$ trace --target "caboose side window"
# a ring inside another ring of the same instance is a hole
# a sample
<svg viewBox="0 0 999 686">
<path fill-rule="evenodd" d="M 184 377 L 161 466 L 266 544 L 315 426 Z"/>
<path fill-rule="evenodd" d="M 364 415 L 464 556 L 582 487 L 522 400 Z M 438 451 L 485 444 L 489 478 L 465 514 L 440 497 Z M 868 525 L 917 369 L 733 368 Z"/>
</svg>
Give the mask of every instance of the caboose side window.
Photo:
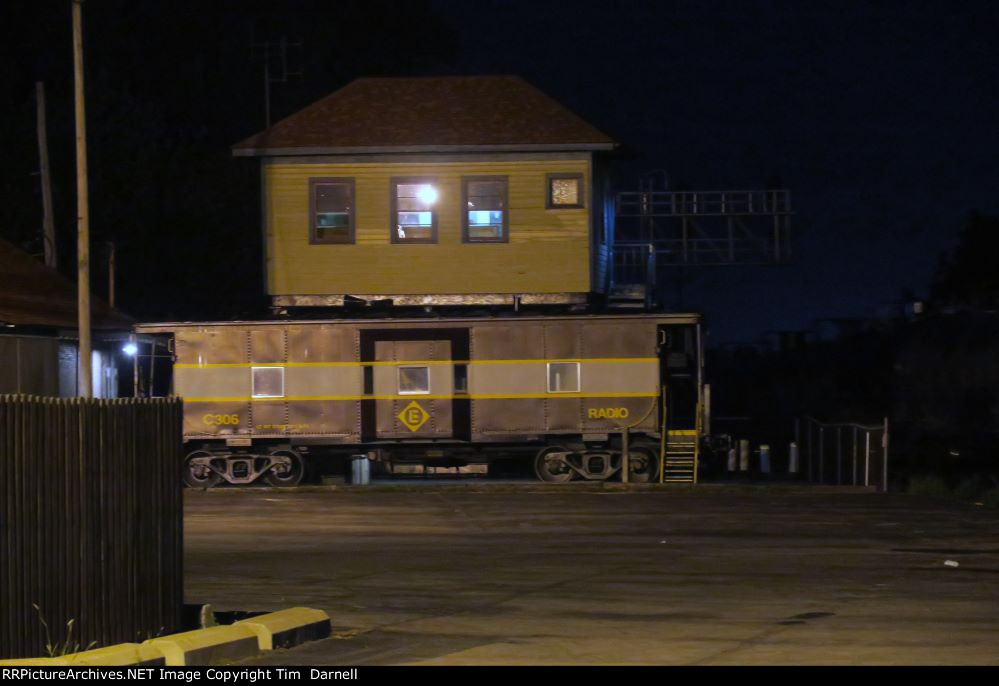
<svg viewBox="0 0 999 686">
<path fill-rule="evenodd" d="M 310 244 L 341 244 L 354 242 L 354 180 L 347 178 L 315 178 L 309 180 L 310 204 Z"/>
<path fill-rule="evenodd" d="M 425 366 L 408 366 L 398 368 L 398 392 L 400 395 L 415 394 L 428 394 L 430 391 L 429 380 L 429 368 Z"/>
<path fill-rule="evenodd" d="M 255 398 L 277 398 L 284 397 L 284 367 L 251 367 L 252 379 L 252 396 Z"/>
<path fill-rule="evenodd" d="M 462 191 L 464 211 L 462 225 L 464 242 L 508 242 L 507 192 L 508 188 L 507 177 L 462 177 Z"/>
<path fill-rule="evenodd" d="M 437 214 L 436 207 L 439 195 L 435 179 L 425 178 L 392 178 L 391 183 L 391 243 L 437 243 Z"/>
<path fill-rule="evenodd" d="M 561 362 L 559 363 L 548 363 L 547 367 L 548 385 L 548 393 L 560 393 L 579 392 L 580 388 L 580 366 L 578 362 Z"/>
<path fill-rule="evenodd" d="M 584 207 L 584 198 L 583 177 L 582 173 L 557 173 L 555 174 L 548 174 L 546 178 L 547 182 L 546 209 L 576 209 Z"/>
</svg>

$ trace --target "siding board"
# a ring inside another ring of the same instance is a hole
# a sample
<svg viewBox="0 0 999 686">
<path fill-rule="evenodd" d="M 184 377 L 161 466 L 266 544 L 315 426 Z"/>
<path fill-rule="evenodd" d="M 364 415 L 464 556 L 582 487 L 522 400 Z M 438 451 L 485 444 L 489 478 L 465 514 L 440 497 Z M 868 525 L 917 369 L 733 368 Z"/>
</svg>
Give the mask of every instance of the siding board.
<svg viewBox="0 0 999 686">
<path fill-rule="evenodd" d="M 564 172 L 581 172 L 589 184 L 589 164 L 587 159 L 442 163 L 270 163 L 264 167 L 268 290 L 271 295 L 384 294 L 559 293 L 590 291 L 590 209 L 545 210 L 546 174 Z M 394 176 L 436 176 L 440 199 L 438 203 L 438 243 L 426 245 L 390 244 L 390 178 Z M 503 175 L 508 178 L 510 241 L 506 243 L 463 243 L 461 228 L 461 176 Z M 355 245 L 309 245 L 308 178 L 333 176 L 355 178 Z"/>
</svg>

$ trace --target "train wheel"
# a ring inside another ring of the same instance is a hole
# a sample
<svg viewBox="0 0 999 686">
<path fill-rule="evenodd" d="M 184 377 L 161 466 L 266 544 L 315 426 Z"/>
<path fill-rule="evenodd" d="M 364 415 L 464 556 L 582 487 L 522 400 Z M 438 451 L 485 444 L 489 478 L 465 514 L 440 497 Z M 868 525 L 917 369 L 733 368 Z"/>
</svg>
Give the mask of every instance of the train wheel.
<svg viewBox="0 0 999 686">
<path fill-rule="evenodd" d="M 551 483 L 564 483 L 572 480 L 575 476 L 575 472 L 566 461 L 570 452 L 561 447 L 553 446 L 545 448 L 539 452 L 535 459 L 535 473 L 540 480 Z"/>
<path fill-rule="evenodd" d="M 191 453 L 186 457 L 184 467 L 183 478 L 186 485 L 192 488 L 200 488 L 205 489 L 210 488 L 216 485 L 221 481 L 222 477 L 208 466 L 204 457 L 209 459 L 213 457 L 211 452 L 200 450 Z"/>
<path fill-rule="evenodd" d="M 635 447 L 629 448 L 629 482 L 636 483 L 647 483 L 658 479 L 658 459 L 654 451 L 648 447 Z"/>
<path fill-rule="evenodd" d="M 290 450 L 277 450 L 270 455 L 280 458 L 288 458 L 273 466 L 263 477 L 270 486 L 294 486 L 299 484 L 304 476 L 305 468 L 303 460 L 297 452 Z"/>
</svg>

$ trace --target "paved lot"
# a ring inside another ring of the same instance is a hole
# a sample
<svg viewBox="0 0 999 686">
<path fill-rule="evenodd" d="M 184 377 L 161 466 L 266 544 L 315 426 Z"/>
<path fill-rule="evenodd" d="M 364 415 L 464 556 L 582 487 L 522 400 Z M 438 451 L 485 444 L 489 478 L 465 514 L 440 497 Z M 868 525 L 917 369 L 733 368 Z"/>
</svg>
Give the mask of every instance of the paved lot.
<svg viewBox="0 0 999 686">
<path fill-rule="evenodd" d="M 256 659 L 261 664 L 999 664 L 999 512 L 908 496 L 782 488 L 756 489 L 728 486 L 636 491 L 533 488 L 517 486 L 311 490 L 304 492 L 256 489 L 186 492 L 187 600 L 212 603 L 217 610 L 269 610 L 301 605 L 325 609 L 333 619 L 335 637 Z"/>
</svg>

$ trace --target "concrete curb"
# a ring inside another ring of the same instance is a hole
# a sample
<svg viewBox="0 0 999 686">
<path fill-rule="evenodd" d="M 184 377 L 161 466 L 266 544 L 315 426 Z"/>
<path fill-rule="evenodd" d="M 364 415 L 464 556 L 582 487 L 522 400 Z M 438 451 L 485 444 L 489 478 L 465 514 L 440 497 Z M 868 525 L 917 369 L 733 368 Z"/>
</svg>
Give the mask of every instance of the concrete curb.
<svg viewBox="0 0 999 686">
<path fill-rule="evenodd" d="M 245 659 L 273 649 L 293 647 L 302 643 L 329 637 L 331 633 L 330 617 L 324 611 L 307 608 L 292 608 L 247 619 L 231 625 L 211 627 L 147 640 L 141 644 L 127 643 L 56 657 L 31 658 L 0 660 L 0 666 L 126 666 L 133 665 L 154 666 L 158 665 L 173 666 L 204 665 L 221 660 L 231 661 Z"/>
<path fill-rule="evenodd" d="M 306 642 L 329 637 L 331 633 L 331 624 L 328 615 L 323 611 L 307 608 L 292 608 L 285 610 L 238 621 L 232 626 L 245 626 L 255 632 L 258 638 L 260 650 L 264 651 L 294 646 Z"/>
<path fill-rule="evenodd" d="M 231 625 L 211 627 L 152 639 L 142 643 L 159 651 L 164 655 L 166 666 L 184 666 L 192 664 L 211 664 L 220 660 L 233 661 L 255 656 L 261 647 L 256 635 L 250 628 Z"/>
<path fill-rule="evenodd" d="M 156 666 L 166 665 L 165 656 L 158 649 L 144 644 L 124 643 L 102 648 L 56 657 L 15 659 L 11 660 L 0 660 L 0 665 L 5 666 L 123 666 L 129 665 Z"/>
</svg>

